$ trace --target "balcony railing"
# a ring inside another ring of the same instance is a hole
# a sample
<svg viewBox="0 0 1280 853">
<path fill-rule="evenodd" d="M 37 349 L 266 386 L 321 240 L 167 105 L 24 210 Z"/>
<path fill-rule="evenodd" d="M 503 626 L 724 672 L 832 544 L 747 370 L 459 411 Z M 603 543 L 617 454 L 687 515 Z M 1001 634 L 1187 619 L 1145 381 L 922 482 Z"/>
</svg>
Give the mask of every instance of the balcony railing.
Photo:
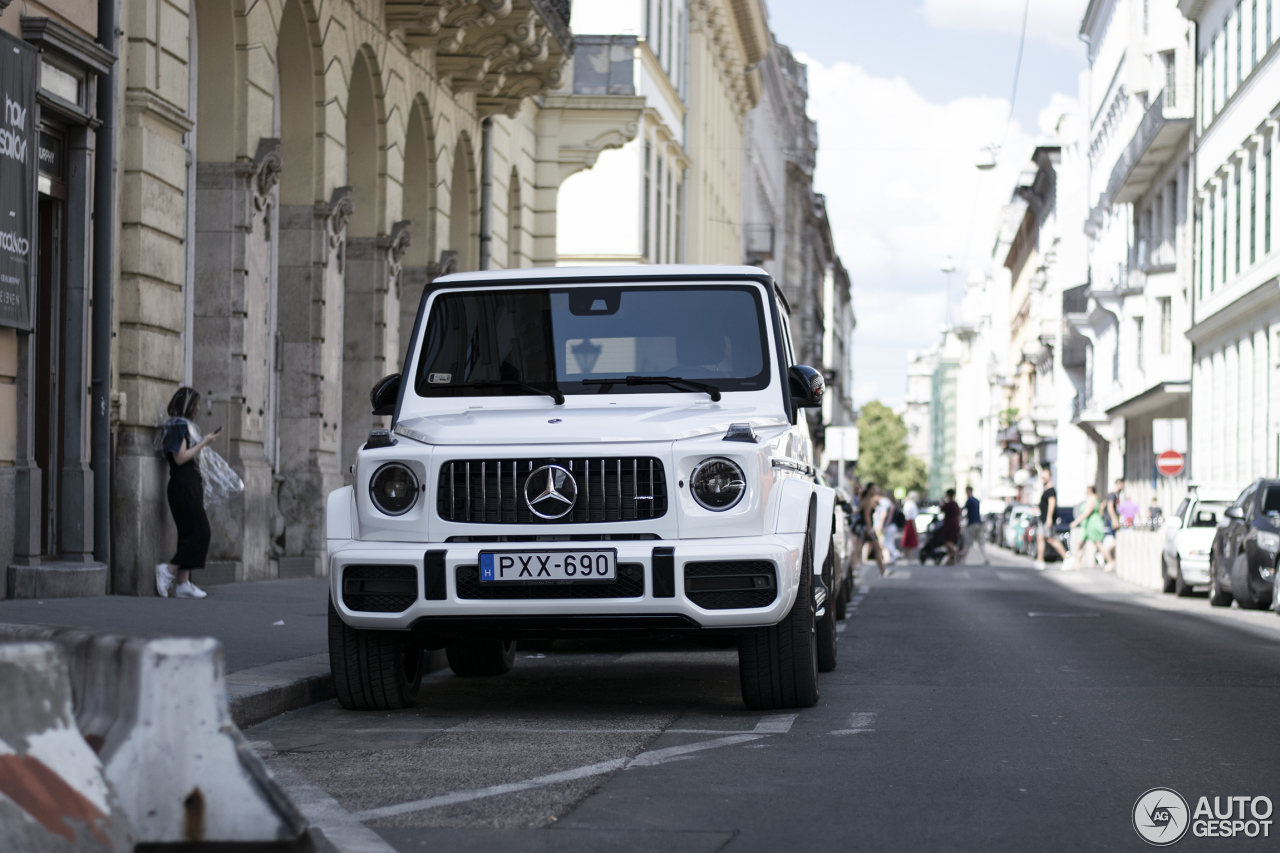
<svg viewBox="0 0 1280 853">
<path fill-rule="evenodd" d="M 1176 154 L 1192 124 L 1191 118 L 1175 118 L 1164 116 L 1164 92 L 1160 92 L 1147 110 L 1138 128 L 1123 154 L 1118 159 L 1110 177 L 1107 192 L 1111 203 L 1131 203 L 1138 200 L 1149 188 L 1154 177 Z"/>
</svg>

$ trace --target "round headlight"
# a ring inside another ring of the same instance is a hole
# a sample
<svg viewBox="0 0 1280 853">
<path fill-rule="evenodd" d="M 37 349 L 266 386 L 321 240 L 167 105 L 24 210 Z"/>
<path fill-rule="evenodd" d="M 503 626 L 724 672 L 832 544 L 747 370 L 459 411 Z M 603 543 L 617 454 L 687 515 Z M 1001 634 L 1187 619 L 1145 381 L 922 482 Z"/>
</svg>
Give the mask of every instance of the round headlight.
<svg viewBox="0 0 1280 853">
<path fill-rule="evenodd" d="M 690 480 L 691 492 L 699 505 L 711 511 L 723 511 L 731 508 L 738 503 L 746 492 L 746 485 L 744 473 L 738 465 L 725 458 L 714 457 L 702 461 L 693 470 Z"/>
<path fill-rule="evenodd" d="M 418 497 L 419 483 L 413 472 L 405 465 L 399 462 L 386 464 L 377 469 L 370 481 L 370 495 L 373 503 L 383 513 L 390 516 L 397 516 L 405 514 L 415 505 Z"/>
</svg>

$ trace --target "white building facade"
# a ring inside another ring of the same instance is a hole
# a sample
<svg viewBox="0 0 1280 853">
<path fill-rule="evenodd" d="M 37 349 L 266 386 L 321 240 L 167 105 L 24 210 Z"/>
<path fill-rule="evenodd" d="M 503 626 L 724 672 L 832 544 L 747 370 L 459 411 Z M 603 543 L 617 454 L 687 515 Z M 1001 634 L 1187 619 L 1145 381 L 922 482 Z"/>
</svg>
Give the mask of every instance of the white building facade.
<svg viewBox="0 0 1280 853">
<path fill-rule="evenodd" d="M 1194 480 L 1233 489 L 1261 476 L 1276 476 L 1280 468 L 1280 289 L 1280 227 L 1277 223 L 1277 120 L 1280 116 L 1280 19 L 1280 10 L 1274 0 L 1247 0 L 1243 2 L 1182 0 L 1178 8 L 1195 24 L 1197 73 L 1194 184 L 1196 266 L 1192 292 L 1194 323 L 1187 335 L 1193 353 L 1191 467 Z"/>
</svg>

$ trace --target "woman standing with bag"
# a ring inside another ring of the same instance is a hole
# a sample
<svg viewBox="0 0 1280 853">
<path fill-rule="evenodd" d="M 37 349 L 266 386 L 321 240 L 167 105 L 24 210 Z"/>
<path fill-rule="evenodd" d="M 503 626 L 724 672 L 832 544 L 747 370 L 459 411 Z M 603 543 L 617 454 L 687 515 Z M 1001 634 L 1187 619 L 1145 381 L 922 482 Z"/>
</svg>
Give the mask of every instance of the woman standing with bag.
<svg viewBox="0 0 1280 853">
<path fill-rule="evenodd" d="M 206 597 L 206 593 L 190 581 L 190 570 L 204 568 L 211 537 L 211 531 L 204 505 L 204 484 L 198 462 L 198 454 L 220 435 L 221 427 L 201 439 L 192 421 L 198 410 L 200 395 L 193 389 L 185 386 L 178 389 L 168 405 L 169 420 L 165 424 L 160 446 L 169 465 L 168 502 L 178 533 L 177 551 L 169 563 L 158 564 L 156 568 L 156 586 L 159 597 L 168 597 L 172 589 L 176 597 L 199 599 Z"/>
</svg>

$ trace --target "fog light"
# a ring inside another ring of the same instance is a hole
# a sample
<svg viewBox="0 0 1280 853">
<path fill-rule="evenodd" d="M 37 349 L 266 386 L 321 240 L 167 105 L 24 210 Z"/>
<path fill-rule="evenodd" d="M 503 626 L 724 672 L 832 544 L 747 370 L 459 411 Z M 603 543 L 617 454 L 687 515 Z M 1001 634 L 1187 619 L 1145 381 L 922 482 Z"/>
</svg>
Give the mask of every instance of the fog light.
<svg viewBox="0 0 1280 853">
<path fill-rule="evenodd" d="M 1272 580 L 1275 574 L 1275 568 L 1265 566 L 1260 568 L 1260 575 L 1262 580 L 1267 581 Z"/>
</svg>

